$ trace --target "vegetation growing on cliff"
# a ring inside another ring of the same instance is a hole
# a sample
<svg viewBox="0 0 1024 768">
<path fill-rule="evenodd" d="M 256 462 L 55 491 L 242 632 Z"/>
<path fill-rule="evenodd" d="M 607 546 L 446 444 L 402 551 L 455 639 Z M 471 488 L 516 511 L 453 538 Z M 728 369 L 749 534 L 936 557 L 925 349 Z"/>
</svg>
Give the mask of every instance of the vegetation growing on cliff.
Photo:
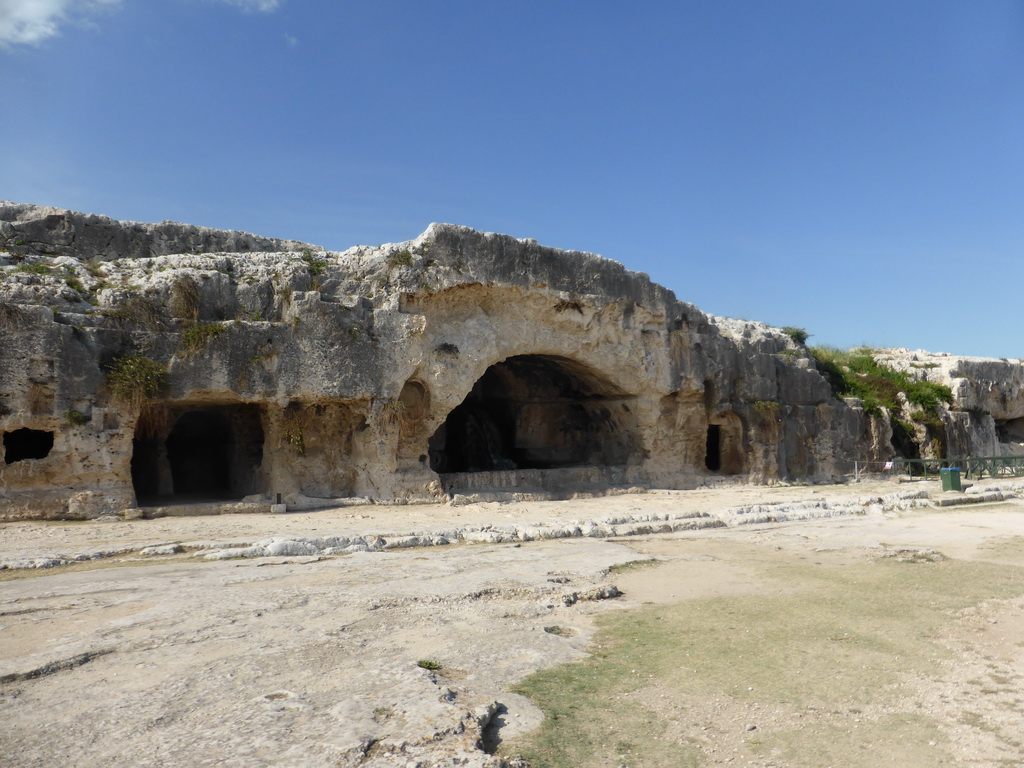
<svg viewBox="0 0 1024 768">
<path fill-rule="evenodd" d="M 48 275 L 52 274 L 52 268 L 44 263 L 38 262 L 27 262 L 19 264 L 13 271 L 16 273 L 24 273 L 40 275 Z"/>
<path fill-rule="evenodd" d="M 321 289 L 321 282 L 320 277 L 325 274 L 329 263 L 324 258 L 319 258 L 309 249 L 302 250 L 302 259 L 306 264 L 311 278 L 310 289 L 315 291 Z"/>
<path fill-rule="evenodd" d="M 390 268 L 397 268 L 411 266 L 413 263 L 413 253 L 408 249 L 403 249 L 392 253 L 387 258 L 387 262 Z"/>
<path fill-rule="evenodd" d="M 86 290 L 84 285 L 80 279 L 74 273 L 66 269 L 62 275 L 66 284 L 73 290 L 81 294 L 85 294 Z"/>
<path fill-rule="evenodd" d="M 294 404 L 290 404 L 284 415 L 281 426 L 281 431 L 284 441 L 293 448 L 296 453 L 301 456 L 305 454 L 304 418 L 303 413 L 299 407 Z"/>
<path fill-rule="evenodd" d="M 73 408 L 70 408 L 65 413 L 65 417 L 68 424 L 73 427 L 80 427 L 89 422 L 89 418 Z"/>
<path fill-rule="evenodd" d="M 180 333 L 179 351 L 185 356 L 200 352 L 206 348 L 211 341 L 225 330 L 223 326 L 216 323 L 197 323 L 186 326 Z"/>
<path fill-rule="evenodd" d="M 11 331 L 21 326 L 24 320 L 25 314 L 24 310 L 14 304 L 0 303 L 0 330 L 7 331 Z"/>
<path fill-rule="evenodd" d="M 803 346 L 811 335 L 803 328 L 787 326 L 781 329 L 784 334 L 797 344 Z"/>
<path fill-rule="evenodd" d="M 398 424 L 406 420 L 407 410 L 406 404 L 400 400 L 385 400 L 380 404 L 381 419 L 388 424 Z"/>
<path fill-rule="evenodd" d="M 862 400 L 866 412 L 879 415 L 881 406 L 893 413 L 898 413 L 903 409 L 898 394 L 903 393 L 908 401 L 919 409 L 916 413 L 935 416 L 941 403 L 952 404 L 953 398 L 952 392 L 948 386 L 929 381 L 918 381 L 911 378 L 907 373 L 893 369 L 876 361 L 872 349 L 864 347 L 845 351 L 830 347 L 821 346 L 810 349 L 819 371 L 830 383 L 833 393 L 838 397 L 856 397 Z"/>
<path fill-rule="evenodd" d="M 135 406 L 140 406 L 147 400 L 157 397 L 167 384 L 167 374 L 164 366 L 154 360 L 139 354 L 133 354 L 115 358 L 107 373 L 107 382 L 115 398 Z"/>
<path fill-rule="evenodd" d="M 170 292 L 170 311 L 174 317 L 195 322 L 198 318 L 201 295 L 200 286 L 190 276 L 182 275 L 175 279 Z"/>
<path fill-rule="evenodd" d="M 115 308 L 100 310 L 101 314 L 126 324 L 133 324 L 152 332 L 161 331 L 164 327 L 164 318 L 162 308 L 155 299 L 147 297 L 134 293 L 129 293 L 121 304 Z"/>
</svg>

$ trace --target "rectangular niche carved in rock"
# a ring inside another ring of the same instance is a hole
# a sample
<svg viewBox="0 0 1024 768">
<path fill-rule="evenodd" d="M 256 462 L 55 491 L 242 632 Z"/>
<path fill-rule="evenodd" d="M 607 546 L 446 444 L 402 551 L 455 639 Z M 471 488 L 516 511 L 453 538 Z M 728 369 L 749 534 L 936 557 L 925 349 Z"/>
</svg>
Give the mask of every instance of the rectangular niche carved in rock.
<svg viewBox="0 0 1024 768">
<path fill-rule="evenodd" d="M 137 426 L 131 465 L 133 485 L 139 504 L 194 503 L 203 501 L 236 499 L 263 491 L 261 469 L 264 439 L 261 407 L 254 405 L 177 404 L 168 407 L 156 422 Z"/>
<path fill-rule="evenodd" d="M 27 459 L 42 459 L 48 456 L 53 447 L 54 441 L 54 432 L 23 428 L 15 430 L 3 434 L 4 460 L 6 464 L 10 464 Z"/>
</svg>

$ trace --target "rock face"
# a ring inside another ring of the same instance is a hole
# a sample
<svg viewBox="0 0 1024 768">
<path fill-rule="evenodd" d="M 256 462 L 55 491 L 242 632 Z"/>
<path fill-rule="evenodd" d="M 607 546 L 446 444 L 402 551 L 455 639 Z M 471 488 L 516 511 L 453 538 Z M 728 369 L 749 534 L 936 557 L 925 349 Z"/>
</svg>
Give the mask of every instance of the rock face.
<svg viewBox="0 0 1024 768">
<path fill-rule="evenodd" d="M 142 258 L 179 253 L 241 252 L 297 250 L 307 246 L 303 243 L 262 237 L 240 232 L 218 230 L 166 221 L 158 224 L 146 224 L 118 221 L 104 216 L 88 215 L 57 208 L 12 203 L 0 201 L 0 241 L 23 251 L 53 256 L 64 255 L 102 260 L 125 258 Z"/>
<path fill-rule="evenodd" d="M 28 205 L 0 204 L 0 424 L 4 460 L 0 467 L 0 519 L 31 517 L 88 518 L 134 508 L 216 502 L 250 510 L 279 502 L 304 509 L 346 498 L 441 500 L 458 494 L 532 491 L 560 494 L 637 485 L 685 489 L 731 477 L 760 482 L 833 480 L 852 473 L 854 460 L 881 462 L 893 455 L 888 420 L 836 398 L 803 346 L 765 325 L 710 317 L 642 275 L 601 257 L 438 223 L 410 242 L 332 252 L 299 243 L 167 223 L 137 224 Z M 1021 364 L 947 358 L 949 366 L 922 369 L 926 375 L 948 374 L 964 410 L 949 416 L 961 443 L 976 449 L 1024 439 Z"/>
<path fill-rule="evenodd" d="M 878 359 L 919 379 L 947 385 L 953 392 L 956 409 L 944 411 L 941 415 L 947 438 L 946 454 L 950 456 L 979 456 L 1024 455 L 1024 363 L 1020 360 L 975 358 L 897 348 L 884 351 Z"/>
</svg>

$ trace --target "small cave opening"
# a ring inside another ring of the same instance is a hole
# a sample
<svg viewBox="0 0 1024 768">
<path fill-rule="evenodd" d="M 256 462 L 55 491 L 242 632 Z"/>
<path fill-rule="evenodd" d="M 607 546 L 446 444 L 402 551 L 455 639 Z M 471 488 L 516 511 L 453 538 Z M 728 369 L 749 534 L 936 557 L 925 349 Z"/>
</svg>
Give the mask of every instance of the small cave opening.
<svg viewBox="0 0 1024 768">
<path fill-rule="evenodd" d="M 134 441 L 131 468 L 134 489 L 140 505 L 185 503 L 198 501 L 235 499 L 263 490 L 259 469 L 262 463 L 264 435 L 260 407 L 251 405 L 186 407 L 170 410 L 163 423 L 145 433 L 138 428 Z"/>
<path fill-rule="evenodd" d="M 707 430 L 705 466 L 710 472 L 716 472 L 720 470 L 721 466 L 721 426 L 716 424 L 710 424 Z"/>
<path fill-rule="evenodd" d="M 1002 444 L 1019 445 L 1024 444 L 1024 418 L 1018 418 L 1006 420 L 995 420 L 995 425 L 998 442 Z"/>
<path fill-rule="evenodd" d="M 429 467 L 439 473 L 482 472 L 521 469 L 548 469 L 581 466 L 614 466 L 630 464 L 641 452 L 635 421 L 630 405 L 633 397 L 584 365 L 565 357 L 542 355 L 520 355 L 490 365 L 461 404 L 454 409 L 429 440 Z"/>
<path fill-rule="evenodd" d="M 920 453 L 920 447 L 917 442 L 915 431 L 904 422 L 898 419 L 890 419 L 892 430 L 890 442 L 897 456 L 904 458 L 915 459 L 921 458 Z"/>
<path fill-rule="evenodd" d="M 735 475 L 744 473 L 743 425 L 738 415 L 730 411 L 718 414 L 709 421 L 706 432 L 705 467 L 710 472 L 726 475 Z"/>
<path fill-rule="evenodd" d="M 50 431 L 37 430 L 26 428 L 22 428 L 3 433 L 4 459 L 6 465 L 29 459 L 42 459 L 48 456 L 54 445 L 54 433 Z"/>
</svg>

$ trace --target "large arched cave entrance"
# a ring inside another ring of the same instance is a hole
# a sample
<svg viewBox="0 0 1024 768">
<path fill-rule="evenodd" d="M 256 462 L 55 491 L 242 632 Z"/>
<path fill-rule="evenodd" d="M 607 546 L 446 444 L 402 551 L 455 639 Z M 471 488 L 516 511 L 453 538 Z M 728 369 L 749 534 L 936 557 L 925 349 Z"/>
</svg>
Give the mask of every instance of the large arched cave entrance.
<svg viewBox="0 0 1024 768">
<path fill-rule="evenodd" d="M 526 469 L 548 469 L 583 466 L 615 466 L 636 463 L 641 447 L 631 406 L 633 397 L 580 363 L 564 357 L 544 355 L 520 355 L 492 365 L 477 382 L 462 404 L 454 408 L 429 441 L 430 468 L 441 474 Z"/>
<path fill-rule="evenodd" d="M 139 504 L 181 503 L 238 498 L 263 491 L 259 469 L 262 461 L 264 436 L 260 408 L 253 405 L 230 405 L 226 406 L 181 406 L 164 411 L 154 425 L 152 420 L 137 427 L 131 464 L 133 486 Z"/>
</svg>

